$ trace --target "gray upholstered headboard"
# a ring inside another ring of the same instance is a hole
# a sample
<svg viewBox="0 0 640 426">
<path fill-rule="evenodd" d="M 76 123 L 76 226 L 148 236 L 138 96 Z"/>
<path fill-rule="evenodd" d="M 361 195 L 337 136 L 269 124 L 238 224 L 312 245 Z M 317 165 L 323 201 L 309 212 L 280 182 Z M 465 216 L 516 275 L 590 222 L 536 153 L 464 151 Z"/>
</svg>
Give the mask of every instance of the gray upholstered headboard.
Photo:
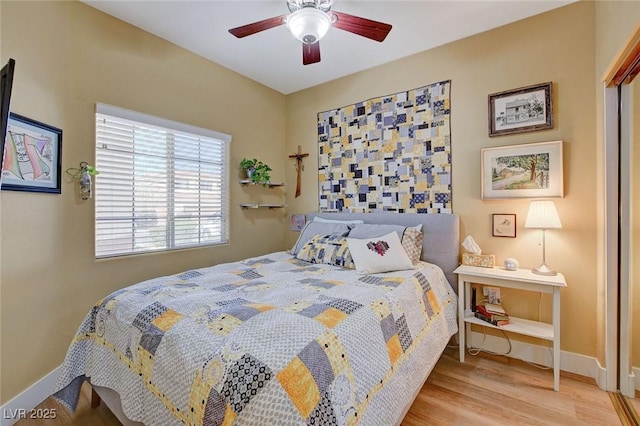
<svg viewBox="0 0 640 426">
<path fill-rule="evenodd" d="M 343 220 L 352 219 L 362 219 L 365 223 L 380 224 L 395 224 L 407 226 L 423 225 L 423 243 L 422 260 L 441 266 L 452 287 L 457 290 L 457 279 L 453 271 L 459 266 L 459 220 L 457 215 L 451 214 L 419 214 L 384 212 L 366 213 L 348 213 L 308 213 L 305 218 L 310 221 L 315 215 L 322 218 Z"/>
</svg>

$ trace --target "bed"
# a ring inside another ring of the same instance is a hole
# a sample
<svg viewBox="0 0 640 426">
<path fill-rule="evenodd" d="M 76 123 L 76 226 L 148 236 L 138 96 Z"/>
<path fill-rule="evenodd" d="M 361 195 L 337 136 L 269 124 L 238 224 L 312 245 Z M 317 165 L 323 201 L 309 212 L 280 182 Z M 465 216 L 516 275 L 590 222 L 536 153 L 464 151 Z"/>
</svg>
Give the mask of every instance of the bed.
<svg viewBox="0 0 640 426">
<path fill-rule="evenodd" d="M 299 247 L 298 254 L 283 251 L 150 280 L 117 291 L 99 301 L 86 316 L 72 342 L 60 370 L 54 397 L 71 410 L 75 410 L 81 385 L 87 380 L 124 424 L 159 425 L 286 424 L 391 425 L 400 423 L 457 327 L 453 271 L 458 263 L 458 218 L 454 215 L 379 213 L 308 213 L 307 221 L 361 221 L 367 224 L 422 228 L 422 251 L 412 268 L 371 274 L 330 263 L 312 263 L 300 257 L 309 244 Z M 371 250 L 394 250 L 394 241 L 390 247 L 374 246 Z M 348 223 L 349 233 L 365 227 Z"/>
</svg>

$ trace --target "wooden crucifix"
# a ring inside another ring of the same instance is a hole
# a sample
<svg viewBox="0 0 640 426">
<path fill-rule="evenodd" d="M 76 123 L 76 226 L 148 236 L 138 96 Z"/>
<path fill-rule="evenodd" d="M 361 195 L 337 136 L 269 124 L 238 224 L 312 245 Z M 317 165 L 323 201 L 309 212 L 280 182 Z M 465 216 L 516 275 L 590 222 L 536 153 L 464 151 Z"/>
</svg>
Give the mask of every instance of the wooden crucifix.
<svg viewBox="0 0 640 426">
<path fill-rule="evenodd" d="M 303 158 L 310 155 L 307 153 L 302 153 L 300 145 L 298 145 L 298 152 L 288 156 L 297 160 L 295 165 L 297 173 L 297 182 L 295 196 L 296 198 L 301 195 L 301 171 L 304 170 Z"/>
</svg>

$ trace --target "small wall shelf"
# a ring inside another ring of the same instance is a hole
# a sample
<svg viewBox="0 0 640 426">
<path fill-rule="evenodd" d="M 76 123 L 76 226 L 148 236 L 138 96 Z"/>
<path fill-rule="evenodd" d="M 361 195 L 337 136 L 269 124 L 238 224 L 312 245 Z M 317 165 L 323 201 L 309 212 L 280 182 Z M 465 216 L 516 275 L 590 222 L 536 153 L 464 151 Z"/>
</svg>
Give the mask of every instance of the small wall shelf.
<svg viewBox="0 0 640 426">
<path fill-rule="evenodd" d="M 240 205 L 242 209 L 272 209 L 285 208 L 285 204 L 260 203 L 241 203 Z M 244 186 L 253 185 L 261 186 L 271 188 L 284 186 L 286 184 L 283 182 L 269 182 L 265 184 L 257 183 L 254 182 L 250 179 L 239 180 L 239 183 Z"/>
<path fill-rule="evenodd" d="M 282 182 L 270 182 L 265 184 L 266 186 L 270 188 L 283 186 L 286 184 Z M 256 185 L 256 183 L 249 179 L 245 179 L 247 180 L 240 180 L 240 184 L 245 185 L 243 186 L 250 185 Z"/>
<path fill-rule="evenodd" d="M 283 208 L 286 206 L 283 204 L 278 204 L 258 203 L 241 203 L 240 206 L 244 209 L 251 209 L 266 208 L 270 209 Z"/>
</svg>

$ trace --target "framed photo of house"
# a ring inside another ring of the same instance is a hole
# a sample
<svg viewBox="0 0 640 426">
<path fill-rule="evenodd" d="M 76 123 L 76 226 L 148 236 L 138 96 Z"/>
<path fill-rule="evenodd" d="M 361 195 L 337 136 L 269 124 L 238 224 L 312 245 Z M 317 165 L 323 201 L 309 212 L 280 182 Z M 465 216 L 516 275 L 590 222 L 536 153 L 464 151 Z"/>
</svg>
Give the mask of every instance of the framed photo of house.
<svg viewBox="0 0 640 426">
<path fill-rule="evenodd" d="M 6 132 L 1 189 L 5 190 L 50 193 L 61 194 L 61 157 L 62 130 L 17 114 L 10 113 Z"/>
<path fill-rule="evenodd" d="M 505 237 L 516 238 L 516 214 L 492 214 L 492 236 L 497 237 Z"/>
<path fill-rule="evenodd" d="M 530 198 L 537 197 L 563 197 L 563 168 L 562 141 L 544 142 L 481 149 L 482 193 L 482 199 Z"/>
<path fill-rule="evenodd" d="M 539 84 L 488 95 L 489 117 L 489 136 L 495 136 L 541 130 L 553 128 L 552 97 L 552 82 Z"/>
</svg>

